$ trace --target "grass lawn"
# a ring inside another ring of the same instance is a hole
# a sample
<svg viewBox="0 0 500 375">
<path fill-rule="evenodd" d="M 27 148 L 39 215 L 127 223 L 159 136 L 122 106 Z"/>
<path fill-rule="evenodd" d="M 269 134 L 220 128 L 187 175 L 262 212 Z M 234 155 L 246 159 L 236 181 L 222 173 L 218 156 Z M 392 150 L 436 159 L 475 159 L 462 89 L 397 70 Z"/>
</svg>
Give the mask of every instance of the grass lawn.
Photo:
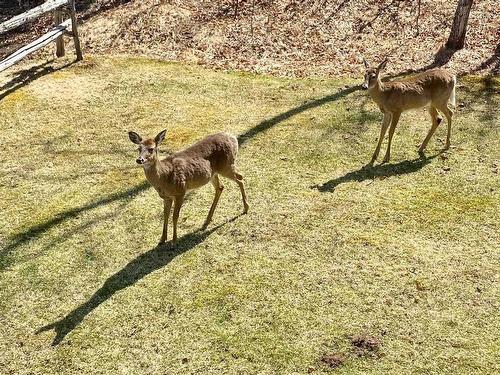
<svg viewBox="0 0 500 375">
<path fill-rule="evenodd" d="M 2 374 L 411 374 L 492 374 L 500 372 L 499 268 L 500 260 L 500 195 L 499 78 L 460 77 L 457 95 L 458 103 L 449 153 L 441 154 L 446 127 L 441 125 L 428 147 L 427 158 L 418 159 L 417 148 L 431 124 L 425 109 L 404 114 L 394 136 L 391 163 L 362 170 L 374 150 L 382 116 L 365 92 L 358 89 L 359 80 L 284 79 L 243 73 L 216 72 L 196 66 L 129 58 L 87 57 L 85 62 L 64 66 L 41 64 L 28 71 L 13 70 L 1 76 L 0 109 L 0 366 Z M 127 138 L 128 129 L 152 137 L 165 127 L 169 130 L 162 151 L 178 150 L 211 133 L 225 130 L 240 136 L 239 171 L 244 175 L 250 204 L 249 215 L 243 215 L 238 185 L 228 180 L 213 221 L 206 231 L 200 231 L 214 194 L 211 184 L 192 193 L 183 207 L 179 223 L 180 239 L 176 249 L 154 247 L 161 236 L 162 203 L 135 162 L 137 148 Z M 38 78 L 29 83 L 22 81 L 27 74 Z"/>
</svg>

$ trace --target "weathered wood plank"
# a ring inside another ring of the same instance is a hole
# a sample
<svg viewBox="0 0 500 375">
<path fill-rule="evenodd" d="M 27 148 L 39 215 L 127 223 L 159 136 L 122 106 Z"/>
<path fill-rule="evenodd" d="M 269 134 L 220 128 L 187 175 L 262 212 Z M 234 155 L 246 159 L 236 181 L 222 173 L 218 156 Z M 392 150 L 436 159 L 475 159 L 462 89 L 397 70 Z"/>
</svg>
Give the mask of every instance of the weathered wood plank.
<svg viewBox="0 0 500 375">
<path fill-rule="evenodd" d="M 68 0 L 49 0 L 44 3 L 40 5 L 10 19 L 0 24 L 0 34 L 16 28 L 21 25 L 35 19 L 41 15 L 45 13 L 53 10 L 59 7 L 68 3 Z"/>
<path fill-rule="evenodd" d="M 50 43 L 65 33 L 66 29 L 71 28 L 71 19 L 68 19 L 61 24 L 54 27 L 48 32 L 42 36 L 31 43 L 21 48 L 12 54 L 2 61 L 0 61 L 0 72 L 15 64 L 21 60 L 28 55 L 34 52 Z"/>
<path fill-rule="evenodd" d="M 59 57 L 63 57 L 65 54 L 65 49 L 63 36 L 61 34 L 56 40 L 56 56 Z M 53 20 L 54 18 L 54 25 L 58 25 L 62 23 L 63 23 L 63 13 L 61 9 L 58 9 L 54 11 Z"/>
</svg>

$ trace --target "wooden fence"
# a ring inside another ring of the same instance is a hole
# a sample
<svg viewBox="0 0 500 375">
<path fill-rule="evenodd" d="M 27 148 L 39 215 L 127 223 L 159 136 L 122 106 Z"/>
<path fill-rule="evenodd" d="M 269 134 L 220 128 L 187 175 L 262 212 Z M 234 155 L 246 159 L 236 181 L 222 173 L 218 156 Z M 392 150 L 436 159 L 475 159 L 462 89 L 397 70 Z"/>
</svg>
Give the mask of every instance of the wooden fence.
<svg viewBox="0 0 500 375">
<path fill-rule="evenodd" d="M 44 3 L 10 19 L 0 24 L 0 34 L 7 32 L 35 19 L 43 14 L 53 11 L 54 26 L 52 29 L 37 39 L 8 56 L 4 60 L 0 61 L 0 72 L 15 64 L 28 55 L 56 40 L 56 56 L 61 57 L 65 52 L 64 48 L 63 35 L 68 34 L 73 37 L 76 51 L 77 60 L 83 59 L 77 27 L 77 21 L 75 7 L 75 0 L 49 0 Z M 69 18 L 65 21 L 62 20 L 66 9 L 69 14 Z"/>
</svg>

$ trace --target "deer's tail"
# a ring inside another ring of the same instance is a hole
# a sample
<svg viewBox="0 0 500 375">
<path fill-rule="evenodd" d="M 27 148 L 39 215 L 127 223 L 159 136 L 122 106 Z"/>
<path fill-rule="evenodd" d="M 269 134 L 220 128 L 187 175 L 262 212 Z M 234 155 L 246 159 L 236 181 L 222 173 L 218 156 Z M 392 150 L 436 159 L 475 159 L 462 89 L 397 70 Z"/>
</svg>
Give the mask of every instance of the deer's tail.
<svg viewBox="0 0 500 375">
<path fill-rule="evenodd" d="M 455 74 L 453 77 L 453 85 L 451 94 L 449 100 L 450 104 L 451 104 L 454 106 L 456 106 L 456 85 L 457 81 L 456 76 Z"/>
</svg>

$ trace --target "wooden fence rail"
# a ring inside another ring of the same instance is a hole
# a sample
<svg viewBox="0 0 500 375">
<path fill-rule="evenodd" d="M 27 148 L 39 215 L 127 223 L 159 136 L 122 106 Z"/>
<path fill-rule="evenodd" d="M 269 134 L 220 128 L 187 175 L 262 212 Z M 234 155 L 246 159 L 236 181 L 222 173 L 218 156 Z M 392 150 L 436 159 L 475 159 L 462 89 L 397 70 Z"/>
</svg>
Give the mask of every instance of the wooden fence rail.
<svg viewBox="0 0 500 375">
<path fill-rule="evenodd" d="M 0 34 L 11 30 L 28 22 L 32 21 L 37 18 L 43 14 L 58 8 L 68 3 L 68 0 L 49 0 L 42 4 L 10 19 L 0 24 Z"/>
<path fill-rule="evenodd" d="M 0 72 L 13 65 L 25 57 L 50 43 L 55 40 L 56 42 L 56 56 L 60 57 L 64 55 L 64 46 L 62 36 L 66 33 L 73 36 L 78 61 L 83 58 L 78 34 L 76 13 L 74 0 L 49 0 L 44 3 L 10 19 L 0 24 L 0 34 L 4 33 L 33 20 L 47 12 L 54 11 L 54 18 L 55 26 L 49 31 L 36 40 L 21 48 L 0 62 Z M 62 9 L 64 6 L 69 12 L 70 18 L 62 22 L 63 16 Z"/>
</svg>

